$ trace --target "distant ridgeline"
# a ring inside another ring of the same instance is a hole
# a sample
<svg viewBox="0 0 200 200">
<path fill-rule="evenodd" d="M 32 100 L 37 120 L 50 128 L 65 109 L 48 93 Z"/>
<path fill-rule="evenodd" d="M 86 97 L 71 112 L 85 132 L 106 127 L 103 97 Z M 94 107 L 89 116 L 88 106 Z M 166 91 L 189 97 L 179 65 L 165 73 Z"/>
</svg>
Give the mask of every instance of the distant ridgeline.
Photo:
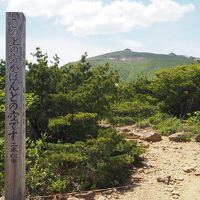
<svg viewBox="0 0 200 200">
<path fill-rule="evenodd" d="M 167 54 L 169 55 L 162 54 L 158 54 L 142 52 L 134 52 L 129 49 L 126 49 L 122 51 L 118 51 L 101 55 L 89 58 L 88 59 L 89 62 L 94 66 L 100 65 L 104 64 L 109 63 L 110 68 L 118 71 L 122 81 L 129 81 L 137 78 L 138 77 L 145 76 L 151 78 L 155 76 L 156 71 L 176 66 L 179 66 L 188 64 L 193 63 L 197 61 L 197 58 L 193 57 L 189 57 L 181 55 L 177 55 L 173 53 Z"/>
</svg>

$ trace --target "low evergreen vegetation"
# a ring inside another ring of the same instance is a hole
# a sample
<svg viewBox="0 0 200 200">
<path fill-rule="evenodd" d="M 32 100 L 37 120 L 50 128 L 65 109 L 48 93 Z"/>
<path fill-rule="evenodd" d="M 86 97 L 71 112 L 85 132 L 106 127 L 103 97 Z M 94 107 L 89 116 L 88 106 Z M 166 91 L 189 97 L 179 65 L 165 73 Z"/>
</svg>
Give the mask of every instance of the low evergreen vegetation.
<svg viewBox="0 0 200 200">
<path fill-rule="evenodd" d="M 43 54 L 38 47 L 34 55 L 36 62 L 27 62 L 26 81 L 27 92 L 26 96 L 27 122 L 27 152 L 26 156 L 27 170 L 27 193 L 34 195 L 42 195 L 56 193 L 60 193 L 118 186 L 128 183 L 131 177 L 132 168 L 136 164 L 143 149 L 134 142 L 126 140 L 125 136 L 116 132 L 115 126 L 131 124 L 136 124 L 139 128 L 151 127 L 163 135 L 169 135 L 176 132 L 184 132 L 186 136 L 185 140 L 187 141 L 200 130 L 200 64 L 196 63 L 182 67 L 178 67 L 158 72 L 153 80 L 143 77 L 131 82 L 125 83 L 120 82 L 120 78 L 117 72 L 110 69 L 108 65 L 101 65 L 94 68 L 89 63 L 86 58 L 87 55 L 83 55 L 79 63 L 58 67 L 59 63 L 59 59 L 56 55 L 53 62 L 49 65 L 47 54 Z M 5 102 L 5 81 L 4 77 L 5 73 L 5 63 L 1 60 L 0 67 L 0 133 L 1 137 L 0 142 L 0 186 L 1 192 L 3 192 L 4 178 L 4 141 L 3 136 L 4 132 Z M 107 128 L 101 125 L 102 121 L 106 122 L 114 128 Z"/>
</svg>

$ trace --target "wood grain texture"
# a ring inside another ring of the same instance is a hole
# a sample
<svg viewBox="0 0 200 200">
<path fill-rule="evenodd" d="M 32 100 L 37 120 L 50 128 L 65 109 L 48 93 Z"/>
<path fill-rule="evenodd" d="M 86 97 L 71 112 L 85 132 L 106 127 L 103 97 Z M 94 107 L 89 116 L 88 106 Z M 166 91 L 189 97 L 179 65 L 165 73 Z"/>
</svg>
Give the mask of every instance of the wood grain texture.
<svg viewBox="0 0 200 200">
<path fill-rule="evenodd" d="M 6 15 L 6 103 L 5 126 L 5 141 L 6 139 L 5 148 L 6 155 L 5 160 L 5 200 L 25 200 L 25 53 L 26 31 L 26 22 L 25 17 L 23 13 L 13 12 L 7 12 Z"/>
</svg>

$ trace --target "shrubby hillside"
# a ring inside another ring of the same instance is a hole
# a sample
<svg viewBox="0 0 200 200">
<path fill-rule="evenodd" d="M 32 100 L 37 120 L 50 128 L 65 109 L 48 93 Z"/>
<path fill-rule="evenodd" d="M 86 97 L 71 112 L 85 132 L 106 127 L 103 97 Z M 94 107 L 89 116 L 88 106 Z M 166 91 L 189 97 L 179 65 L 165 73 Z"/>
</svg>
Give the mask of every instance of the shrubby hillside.
<svg viewBox="0 0 200 200">
<path fill-rule="evenodd" d="M 185 133 L 185 141 L 189 140 L 193 135 L 198 133 L 200 128 L 200 63 L 195 63 L 159 71 L 153 79 L 142 77 L 126 83 L 120 81 L 120 74 L 106 64 L 93 67 L 84 54 L 79 62 L 61 67 L 59 67 L 59 59 L 56 55 L 51 63 L 47 55 L 38 48 L 33 55 L 37 62 L 27 62 L 26 80 L 27 92 L 26 96 L 27 134 L 27 193 L 34 195 L 42 195 L 54 193 L 61 193 L 117 186 L 128 183 L 131 177 L 132 169 L 138 161 L 143 149 L 136 142 L 126 140 L 125 136 L 120 134 L 114 129 L 118 125 L 135 124 L 140 127 L 151 127 L 163 135 L 169 135 L 180 130 Z M 1 60 L 0 67 L 0 132 L 1 136 L 0 143 L 0 188 L 3 193 L 4 175 L 4 169 L 3 165 L 4 153 L 3 147 L 4 139 L 5 91 L 4 86 L 5 63 Z"/>
<path fill-rule="evenodd" d="M 151 78 L 155 77 L 155 72 L 159 70 L 166 69 L 172 67 L 194 63 L 196 59 L 195 57 L 189 57 L 178 55 L 171 53 L 167 55 L 163 54 L 158 54 L 142 52 L 136 52 L 130 50 L 130 49 L 127 49 L 123 50 L 105 54 L 90 58 L 88 60 L 91 64 L 93 66 L 103 65 L 107 63 L 109 64 L 110 69 L 115 70 L 117 70 L 120 76 L 120 80 L 123 81 L 128 82 L 132 80 L 135 80 L 139 77 L 145 76 L 149 78 Z"/>
</svg>

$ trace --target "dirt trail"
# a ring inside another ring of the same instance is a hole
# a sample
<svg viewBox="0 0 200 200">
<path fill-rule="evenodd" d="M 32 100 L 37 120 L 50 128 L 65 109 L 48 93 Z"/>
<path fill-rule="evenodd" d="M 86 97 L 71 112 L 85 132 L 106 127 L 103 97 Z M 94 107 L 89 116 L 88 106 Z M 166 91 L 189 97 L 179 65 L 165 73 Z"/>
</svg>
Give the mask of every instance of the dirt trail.
<svg viewBox="0 0 200 200">
<path fill-rule="evenodd" d="M 144 162 L 146 166 L 136 170 L 133 176 L 135 180 L 136 185 L 132 189 L 128 191 L 118 195 L 117 199 L 122 200 L 169 200 L 173 199 L 186 200 L 200 200 L 200 176 L 197 176 L 198 171 L 200 174 L 200 144 L 193 142 L 182 143 L 172 142 L 166 137 L 162 137 L 162 141 L 150 144 L 149 147 L 144 155 L 145 160 Z M 157 177 L 164 177 L 168 175 L 172 177 L 169 184 L 163 183 L 157 181 Z"/>
</svg>

